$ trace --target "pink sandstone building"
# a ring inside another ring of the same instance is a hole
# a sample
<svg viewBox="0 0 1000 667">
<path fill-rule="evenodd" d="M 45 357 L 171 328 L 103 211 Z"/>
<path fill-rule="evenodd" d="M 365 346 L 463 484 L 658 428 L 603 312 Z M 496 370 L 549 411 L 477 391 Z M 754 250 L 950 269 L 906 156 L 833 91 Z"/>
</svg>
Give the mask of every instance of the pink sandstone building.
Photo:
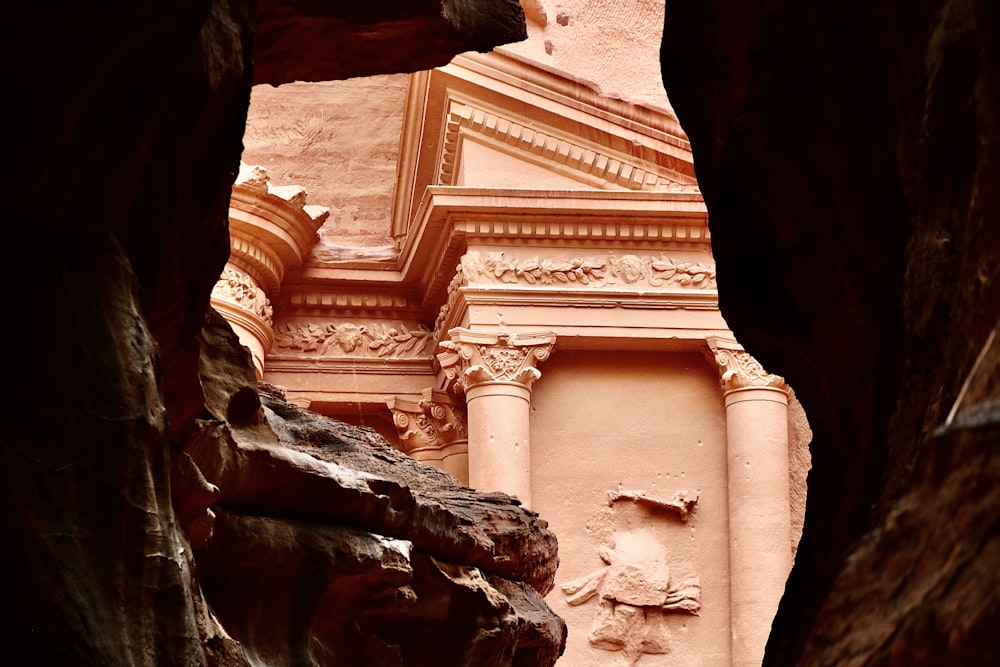
<svg viewBox="0 0 1000 667">
<path fill-rule="evenodd" d="M 532 54 L 537 38 L 519 51 L 457 57 L 449 66 L 421 73 L 329 84 L 300 84 L 255 90 L 247 133 L 246 165 L 233 191 L 230 215 L 232 256 L 212 298 L 251 352 L 260 380 L 283 388 L 289 400 L 317 412 L 372 429 L 417 460 L 442 469 L 479 491 L 506 491 L 546 519 L 560 540 L 560 570 L 547 602 L 569 625 L 567 648 L 559 663 L 568 667 L 616 665 L 758 665 L 801 529 L 810 433 L 791 388 L 742 351 L 720 314 L 706 210 L 697 186 L 688 141 L 668 106 L 611 97 Z M 558 22 L 534 20 L 534 32 L 562 24 Z"/>
</svg>

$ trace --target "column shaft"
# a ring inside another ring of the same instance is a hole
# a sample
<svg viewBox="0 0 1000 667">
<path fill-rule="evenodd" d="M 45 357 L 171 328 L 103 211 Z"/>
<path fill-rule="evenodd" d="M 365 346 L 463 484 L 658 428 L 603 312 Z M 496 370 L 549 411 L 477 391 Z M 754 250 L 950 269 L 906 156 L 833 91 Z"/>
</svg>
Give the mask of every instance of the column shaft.
<svg viewBox="0 0 1000 667">
<path fill-rule="evenodd" d="M 769 387 L 747 387 L 728 391 L 725 396 L 727 424 L 728 483 L 729 493 L 731 605 L 732 613 L 733 665 L 760 666 L 770 629 L 791 566 L 789 472 L 787 414 L 787 390 Z"/>
<path fill-rule="evenodd" d="M 531 506 L 531 472 L 529 438 L 530 389 L 519 383 L 498 381 L 478 384 L 466 390 L 469 427 L 468 457 L 470 486 L 481 491 L 502 491 L 519 498 L 525 506 Z"/>
</svg>

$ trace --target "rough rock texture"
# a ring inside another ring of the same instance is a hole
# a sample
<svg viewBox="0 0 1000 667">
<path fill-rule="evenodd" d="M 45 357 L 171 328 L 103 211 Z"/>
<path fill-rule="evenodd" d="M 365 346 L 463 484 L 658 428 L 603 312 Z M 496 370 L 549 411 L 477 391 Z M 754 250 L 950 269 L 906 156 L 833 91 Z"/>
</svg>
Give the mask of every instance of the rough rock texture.
<svg viewBox="0 0 1000 667">
<path fill-rule="evenodd" d="M 621 99 L 635 104 L 657 108 L 672 115 L 659 74 L 658 55 L 663 20 L 664 0 L 524 0 L 529 35 L 527 40 L 504 46 L 500 50 L 578 78 L 582 84 L 608 97 Z"/>
<path fill-rule="evenodd" d="M 440 471 L 420 464 L 389 446 L 377 434 L 316 415 L 288 403 L 272 388 L 264 388 L 259 403 L 254 373 L 224 320 L 213 314 L 205 324 L 201 370 L 209 415 L 199 421 L 185 449 L 207 481 L 221 491 L 213 501 L 215 534 L 195 551 L 198 571 L 207 599 L 229 633 L 242 643 L 252 660 L 272 665 L 308 663 L 310 654 L 320 665 L 517 665 L 525 654 L 551 657 L 536 664 L 552 664 L 562 651 L 566 628 L 540 598 L 552 588 L 557 562 L 556 537 L 537 516 L 502 494 L 477 494 Z"/>
<path fill-rule="evenodd" d="M 797 391 L 814 431 L 806 524 L 798 555 L 769 642 L 766 664 L 851 665 L 998 664 L 1000 645 L 991 635 L 998 626 L 1000 574 L 996 512 L 998 480 L 996 409 L 965 407 L 979 418 L 958 419 L 937 435 L 1000 314 L 1000 49 L 1000 7 L 983 0 L 944 0 L 870 5 L 774 1 L 749 3 L 667 2 L 662 58 L 666 90 L 692 142 L 698 176 L 708 205 L 723 313 L 739 339 L 769 370 L 784 375 Z M 998 400 L 995 380 L 980 398 L 986 404 Z M 999 374 L 994 357 L 978 377 Z"/>
<path fill-rule="evenodd" d="M 280 496 L 289 525 L 260 531 L 271 497 L 233 508 L 225 503 L 254 485 L 220 487 L 204 476 L 195 455 L 207 451 L 206 424 L 216 424 L 215 444 L 230 428 L 267 435 L 255 392 L 199 365 L 199 355 L 215 350 L 203 328 L 211 289 L 228 255 L 227 213 L 229 192 L 237 171 L 250 88 L 253 1 L 44 3 L 10 0 L 0 10 L 0 78 L 5 98 L 0 117 L 8 135 L 1 176 L 5 192 L 0 238 L 2 277 L 8 288 L 0 453 L 2 642 L 7 663 L 41 665 L 244 665 L 259 652 L 301 649 L 303 642 L 234 641 L 207 606 L 201 588 L 193 551 L 208 555 L 217 519 L 221 546 L 233 533 L 257 536 L 271 552 L 296 539 L 299 562 L 310 564 L 298 583 L 325 576 L 310 563 L 337 563 L 328 576 L 347 576 L 377 560 L 369 585 L 381 590 L 408 577 L 428 590 L 489 599 L 464 608 L 490 609 L 468 631 L 471 651 L 478 631 L 498 627 L 512 661 L 522 633 L 535 652 L 538 633 L 528 630 L 534 611 L 472 582 L 474 563 L 447 560 L 467 553 L 485 573 L 518 582 L 520 574 L 542 589 L 554 562 L 549 547 L 526 550 L 536 562 L 493 564 L 484 553 L 491 539 L 499 552 L 521 552 L 513 534 L 546 540 L 536 520 L 499 497 L 481 500 L 500 527 L 447 534 L 448 526 L 464 527 L 475 501 L 466 496 L 453 512 L 437 506 L 451 501 L 450 495 L 407 506 L 438 525 L 425 531 L 413 561 L 445 583 L 431 584 L 407 572 L 400 545 L 364 529 L 355 542 L 317 527 L 327 516 L 295 516 L 289 496 Z M 520 34 L 516 2 L 379 3 L 344 9 L 341 18 L 353 28 L 310 38 L 297 32 L 296 52 L 257 51 L 262 80 L 280 82 L 304 75 L 290 65 L 308 61 L 311 75 L 321 79 L 428 65 L 411 59 L 415 46 L 435 64 L 470 46 L 484 48 Z M 358 493 L 381 497 L 367 482 L 385 487 L 386 533 L 399 538 L 410 526 L 394 504 L 416 496 L 404 482 L 362 476 Z M 266 38 L 277 25 L 314 25 L 316 2 L 262 3 L 261 44 L 275 48 Z M 333 467 L 301 451 L 277 459 L 294 465 L 285 482 L 295 489 L 301 476 L 323 478 Z M 270 447 L 249 445 L 245 474 L 260 477 L 260 452 L 279 451 L 273 432 Z M 290 613 L 309 618 L 309 604 L 335 604 L 310 592 L 289 606 Z M 378 59 L 359 55 L 372 39 L 381 40 Z M 434 34 L 422 33 L 420 13 L 435 16 Z M 312 645 L 314 659 L 327 654 Z M 214 592 L 220 615 L 226 607 Z"/>
</svg>

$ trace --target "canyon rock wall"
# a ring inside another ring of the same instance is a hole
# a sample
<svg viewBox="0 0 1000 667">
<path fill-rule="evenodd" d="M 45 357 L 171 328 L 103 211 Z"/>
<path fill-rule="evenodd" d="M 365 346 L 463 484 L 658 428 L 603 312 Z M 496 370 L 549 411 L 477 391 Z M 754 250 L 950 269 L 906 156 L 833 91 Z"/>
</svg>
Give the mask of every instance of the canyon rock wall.
<svg viewBox="0 0 1000 667">
<path fill-rule="evenodd" d="M 51 6 L 15 0 L 0 8 L 0 78 L 6 98 L 0 116 L 7 133 L 0 265 L 9 291 L 0 465 L 4 548 L 0 564 L 5 662 L 38 665 L 244 665 L 261 660 L 286 664 L 340 664 L 362 655 L 364 664 L 482 664 L 485 653 L 498 664 L 551 664 L 561 650 L 564 627 L 539 598 L 550 588 L 556 563 L 554 538 L 538 518 L 504 496 L 474 494 L 429 469 L 414 465 L 367 435 L 306 417 L 273 395 L 262 408 L 246 354 L 207 304 L 228 254 L 227 212 L 253 80 L 278 83 L 306 76 L 324 79 L 440 65 L 457 52 L 523 37 L 523 17 L 516 1 L 392 3 L 338 9 L 339 31 L 317 30 L 331 2 L 100 2 Z M 251 74 L 256 29 L 258 77 Z M 294 37 L 291 47 L 274 36 Z"/>
<path fill-rule="evenodd" d="M 661 59 L 666 90 L 692 143 L 698 177 L 708 206 L 723 314 L 740 341 L 771 371 L 782 374 L 797 391 L 814 431 L 805 531 L 770 640 L 765 664 L 840 665 L 996 664 L 1000 650 L 992 632 L 1000 617 L 1000 547 L 998 543 L 998 352 L 986 342 L 997 328 L 1000 298 L 1000 13 L 994 2 L 949 0 L 886 5 L 775 2 L 667 2 Z"/>
</svg>

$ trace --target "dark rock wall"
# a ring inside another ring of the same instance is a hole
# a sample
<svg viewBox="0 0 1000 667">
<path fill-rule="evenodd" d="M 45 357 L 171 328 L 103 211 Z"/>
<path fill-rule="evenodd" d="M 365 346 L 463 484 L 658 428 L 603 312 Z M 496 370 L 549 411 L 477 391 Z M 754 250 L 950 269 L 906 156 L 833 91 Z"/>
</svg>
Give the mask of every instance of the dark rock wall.
<svg viewBox="0 0 1000 667">
<path fill-rule="evenodd" d="M 279 662 L 306 664 L 302 646 L 335 635 L 296 624 L 304 639 L 238 644 L 223 631 L 209 605 L 225 609 L 225 599 L 205 600 L 194 555 L 212 546 L 213 510 L 228 493 L 206 477 L 195 454 L 236 445 L 226 429 L 258 430 L 276 452 L 290 451 L 265 424 L 254 421 L 260 408 L 254 390 L 229 386 L 238 380 L 209 372 L 218 332 L 204 326 L 211 288 L 228 255 L 228 196 L 238 165 L 250 87 L 256 4 L 253 0 L 46 2 L 11 0 L 0 6 L 0 120 L 5 131 L 0 248 L 7 313 L 0 450 L 2 644 L 5 664 L 60 665 L 243 665 L 254 654 L 269 652 Z M 260 35 L 271 48 L 276 30 L 296 35 L 295 52 L 257 54 L 265 80 L 277 83 L 304 76 L 295 63 L 316 62 L 307 75 L 325 79 L 443 64 L 456 52 L 522 37 L 524 19 L 516 2 L 499 0 L 344 5 L 290 1 L 261 3 Z M 497 553 L 532 553 L 532 567 L 483 570 L 516 586 L 528 581 L 544 590 L 555 566 L 554 540 L 538 520 L 503 498 L 489 500 L 508 521 L 497 532 Z M 540 627 L 501 598 L 488 600 L 507 641 L 501 650 L 513 661 L 521 633 L 536 652 Z M 423 548 L 428 558 L 482 553 L 490 535 L 442 530 Z M 293 528 L 276 532 L 311 562 L 330 561 L 330 517 L 307 517 L 325 524 L 300 541 Z M 318 9 L 339 7 L 340 32 L 302 30 Z M 253 521 L 220 507 L 220 545 Z M 329 602 L 320 589 L 293 602 L 287 621 Z M 545 651 L 560 652 L 559 624 L 551 618 Z M 472 576 L 473 563 L 459 562 L 446 580 Z M 392 536 L 403 537 L 413 524 L 399 519 Z M 333 577 L 314 568 L 300 582 Z M 365 57 L 362 43 L 377 45 L 377 56 Z M 312 463 L 312 480 L 324 464 L 302 452 Z M 322 659 L 330 654 L 311 644 L 310 655 Z M 267 501 L 260 501 L 256 514 L 267 514 Z M 227 368 L 248 368 L 245 357 Z M 233 626 L 249 627 L 242 616 Z"/>
<path fill-rule="evenodd" d="M 171 430 L 181 427 L 201 409 L 196 340 L 214 279 L 227 258 L 227 189 L 240 159 L 241 116 L 249 97 L 247 8 L 241 3 L 43 3 L 13 1 L 0 8 L 0 82 L 5 98 L 1 115 L 7 138 L 3 166 L 5 201 L 0 247 L 9 311 L 20 325 L 5 327 L 4 348 L 10 351 L 5 373 L 0 468 L 2 496 L 4 641 L 15 664 L 204 664 L 203 642 L 214 636 L 193 580 L 191 552 L 177 526 L 170 498 Z"/>
<path fill-rule="evenodd" d="M 693 146 L 697 172 L 709 209 L 723 314 L 742 343 L 771 371 L 787 376 L 806 409 L 814 432 L 805 532 L 768 647 L 767 664 L 996 664 L 999 648 L 987 629 L 997 627 L 1000 561 L 998 555 L 996 429 L 987 419 L 937 435 L 1000 314 L 1000 10 L 994 2 L 971 0 L 894 3 L 806 3 L 776 0 L 768 2 L 667 2 L 662 58 L 665 87 Z M 1000 370 L 980 367 L 980 378 Z"/>
</svg>

